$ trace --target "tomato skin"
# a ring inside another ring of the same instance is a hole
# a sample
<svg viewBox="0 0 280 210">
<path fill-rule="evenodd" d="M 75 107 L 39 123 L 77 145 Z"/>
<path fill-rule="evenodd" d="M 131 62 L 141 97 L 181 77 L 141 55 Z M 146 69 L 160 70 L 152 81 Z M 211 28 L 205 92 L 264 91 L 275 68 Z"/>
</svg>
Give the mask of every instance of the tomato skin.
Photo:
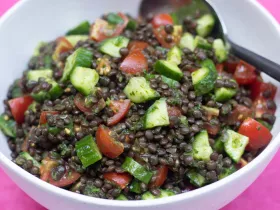
<svg viewBox="0 0 280 210">
<path fill-rule="evenodd" d="M 218 134 L 220 130 L 220 126 L 218 125 L 213 125 L 210 123 L 209 122 L 205 122 L 204 125 L 204 129 L 206 129 L 208 133 L 209 134 L 214 136 Z"/>
<path fill-rule="evenodd" d="M 122 13 L 118 13 L 118 14 L 124 21 L 123 23 L 115 26 L 116 27 L 111 27 L 108 22 L 102 19 L 96 19 L 95 23 L 92 25 L 90 35 L 91 39 L 96 40 L 94 41 L 100 42 L 104 40 L 105 39 L 114 37 L 120 35 L 122 32 L 126 27 L 129 21 L 129 19 Z"/>
<path fill-rule="evenodd" d="M 63 52 L 67 52 L 73 49 L 73 47 L 71 43 L 64 37 L 59 37 L 56 41 L 57 44 L 53 55 L 53 59 L 56 61 L 60 60 L 59 59 L 60 54 L 65 53 Z"/>
<path fill-rule="evenodd" d="M 256 80 L 252 83 L 250 87 L 251 91 L 251 96 L 254 100 L 259 97 L 263 97 L 264 98 L 273 100 L 275 97 L 277 91 L 277 87 L 275 86 L 271 83 L 267 83 L 263 82 L 262 78 L 259 75 Z M 266 97 L 265 98 L 263 94 L 265 91 L 269 91 L 271 92 L 270 96 Z"/>
<path fill-rule="evenodd" d="M 20 124 L 24 122 L 24 114 L 27 109 L 28 109 L 29 105 L 33 102 L 33 98 L 30 96 L 24 96 L 20 97 L 9 100 L 9 102 L 8 102 L 13 116 L 16 122 Z"/>
<path fill-rule="evenodd" d="M 244 120 L 239 129 L 238 132 L 239 133 L 248 137 L 249 139 L 249 143 L 246 148 L 247 151 L 257 150 L 265 146 L 269 143 L 272 138 L 272 136 L 270 132 L 267 128 L 257 121 L 251 118 L 248 118 Z"/>
<path fill-rule="evenodd" d="M 228 120 L 227 118 L 227 123 L 231 125 L 233 125 L 237 122 L 241 122 L 247 118 L 250 117 L 254 116 L 253 115 L 253 111 L 245 106 L 241 105 L 238 104 L 232 111 L 229 116 Z"/>
<path fill-rule="evenodd" d="M 42 164 L 40 168 L 40 175 L 41 173 L 40 179 L 53 185 L 59 187 L 64 187 L 69 185 L 73 183 L 79 179 L 81 175 L 75 171 L 70 170 L 66 171 L 62 178 L 61 179 L 57 181 L 53 180 L 52 176 L 51 175 L 53 169 L 58 166 L 58 162 L 49 158 L 50 157 L 47 157 L 42 160 Z"/>
<path fill-rule="evenodd" d="M 239 60 L 229 60 L 225 62 L 224 61 L 224 66 L 227 72 L 232 73 L 234 73 L 239 63 Z"/>
<path fill-rule="evenodd" d="M 261 118 L 264 113 L 270 114 L 274 114 L 276 110 L 276 108 L 274 109 L 269 109 L 267 106 L 267 99 L 265 99 L 261 96 L 260 96 L 258 97 L 257 97 L 253 103 L 252 108 L 255 114 L 256 119 L 257 118 Z"/>
<path fill-rule="evenodd" d="M 125 73 L 131 74 L 133 75 L 143 73 L 145 69 L 146 71 L 148 68 L 148 64 L 147 60 L 144 55 L 141 51 L 133 51 L 123 60 L 120 66 L 120 70 L 124 72 Z"/>
<path fill-rule="evenodd" d="M 168 167 L 164 165 L 162 166 L 161 166 L 158 168 L 156 177 L 155 181 L 150 184 L 149 187 L 152 188 L 156 188 L 162 186 L 165 181 L 167 177 L 168 171 Z"/>
<path fill-rule="evenodd" d="M 247 85 L 251 84 L 256 80 L 257 76 L 256 72 L 255 71 L 255 67 L 249 64 L 244 61 L 240 60 L 239 64 L 238 64 L 234 73 L 234 78 L 237 82 L 238 84 L 243 85 Z"/>
<path fill-rule="evenodd" d="M 169 24 L 173 25 L 173 21 L 172 17 L 168 14 L 164 13 L 156 15 L 155 15 L 152 21 L 152 23 L 153 27 L 157 28 L 161 26 L 165 26 L 165 25 Z"/>
<path fill-rule="evenodd" d="M 112 172 L 108 172 L 103 175 L 105 179 L 116 184 L 122 189 L 123 189 L 131 182 L 132 178 L 132 176 L 130 174 L 126 173 L 120 173 Z"/>
<path fill-rule="evenodd" d="M 107 127 L 103 125 L 100 125 L 97 130 L 96 133 L 96 141 L 97 145 L 100 150 L 102 154 L 110 158 L 115 158 L 122 154 L 124 150 L 124 145 L 120 142 L 116 141 L 111 135 L 112 134 L 111 130 Z"/>
<path fill-rule="evenodd" d="M 41 111 L 40 120 L 39 121 L 40 125 L 48 123 L 47 122 L 47 114 L 56 115 L 60 113 L 57 111 L 43 111 L 42 113 Z"/>
<path fill-rule="evenodd" d="M 90 107 L 86 107 L 85 104 L 84 100 L 85 100 L 84 96 L 80 93 L 79 93 L 75 96 L 74 101 L 74 103 L 80 111 L 81 111 L 85 113 L 92 113 L 92 109 Z"/>
<path fill-rule="evenodd" d="M 130 100 L 126 99 L 128 100 L 112 101 L 110 103 L 110 108 L 114 111 L 115 115 L 109 118 L 107 122 L 108 127 L 109 126 L 114 125 L 121 121 L 126 115 L 128 112 L 130 108 L 131 104 Z"/>
<path fill-rule="evenodd" d="M 128 50 L 131 52 L 137 51 L 141 51 L 148 47 L 149 45 L 149 44 L 143 41 L 131 41 L 128 46 Z"/>
</svg>

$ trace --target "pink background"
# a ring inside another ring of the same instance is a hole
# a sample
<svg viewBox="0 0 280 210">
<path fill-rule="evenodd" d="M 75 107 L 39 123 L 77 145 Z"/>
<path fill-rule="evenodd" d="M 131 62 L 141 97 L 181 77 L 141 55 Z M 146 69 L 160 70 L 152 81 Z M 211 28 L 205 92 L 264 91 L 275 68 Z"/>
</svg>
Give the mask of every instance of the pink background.
<svg viewBox="0 0 280 210">
<path fill-rule="evenodd" d="M 244 210 L 252 210 L 250 209 L 258 210 L 262 210 L 266 209 L 271 210 L 280 210 L 280 169 L 279 165 L 280 157 L 280 150 L 275 158 L 269 165 L 263 174 L 242 194 L 236 199 L 224 208 L 223 210 L 237 210 L 235 209 Z M 30 198 L 12 182 L 6 174 L 0 169 L 0 200 L 1 210 L 9 210 L 13 209 L 28 210 L 43 210 L 45 209 L 35 202 Z M 277 19 L 280 23 L 280 0 L 259 0 Z M 1 0 L 0 7 L 0 16 L 16 2 L 18 0 Z"/>
</svg>

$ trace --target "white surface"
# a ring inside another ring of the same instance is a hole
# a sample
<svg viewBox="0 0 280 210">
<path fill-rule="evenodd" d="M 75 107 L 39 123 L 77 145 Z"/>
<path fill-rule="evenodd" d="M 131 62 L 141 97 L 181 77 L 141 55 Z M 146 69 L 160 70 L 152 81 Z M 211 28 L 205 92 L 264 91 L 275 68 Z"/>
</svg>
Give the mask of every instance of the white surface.
<svg viewBox="0 0 280 210">
<path fill-rule="evenodd" d="M 9 159 L 10 152 L 8 148 L 4 137 L 0 135 L 0 165 L 13 180 L 29 195 L 35 200 L 49 209 L 62 209 L 99 210 L 112 209 L 116 210 L 131 209 L 156 209 L 165 210 L 170 209 L 183 210 L 205 210 L 218 209 L 230 202 L 249 186 L 259 175 L 267 165 L 278 149 L 280 144 L 280 135 L 276 137 L 280 123 L 280 113 L 278 108 L 277 113 L 278 118 L 272 132 L 275 137 L 263 153 L 247 166 L 230 176 L 218 182 L 194 191 L 167 198 L 150 201 L 114 201 L 98 199 L 76 194 L 50 185 L 36 178 L 13 163 Z M 62 34 L 74 25 L 85 19 L 93 20 L 105 12 L 112 11 L 124 11 L 136 15 L 139 0 L 105 0 L 101 1 L 93 0 L 22 0 L 0 20 L 0 46 L 1 80 L 0 99 L 4 99 L 9 85 L 15 78 L 20 77 L 35 46 L 40 40 L 51 40 Z M 276 21 L 258 4 L 253 0 L 212 0 L 225 18 L 225 22 L 228 26 L 229 35 L 236 41 L 249 48 L 279 63 L 280 59 L 278 52 L 280 48 L 280 30 Z M 278 90 L 276 103 L 280 105 L 280 95 Z M 279 83 L 273 82 L 280 88 Z"/>
</svg>

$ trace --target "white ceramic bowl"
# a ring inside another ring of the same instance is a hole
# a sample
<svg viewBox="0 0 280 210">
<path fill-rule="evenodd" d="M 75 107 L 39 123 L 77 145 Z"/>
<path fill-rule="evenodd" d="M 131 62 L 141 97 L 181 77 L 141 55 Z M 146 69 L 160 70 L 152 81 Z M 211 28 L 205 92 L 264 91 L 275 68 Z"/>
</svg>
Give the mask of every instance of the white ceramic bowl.
<svg viewBox="0 0 280 210">
<path fill-rule="evenodd" d="M 99 210 L 112 209 L 116 210 L 131 209 L 159 209 L 163 210 L 172 209 L 192 209 L 203 210 L 218 209 L 230 202 L 249 186 L 260 174 L 274 156 L 280 145 L 280 137 L 277 133 L 280 126 L 280 113 L 278 108 L 277 115 L 278 117 L 273 130 L 274 139 L 258 157 L 247 166 L 230 176 L 218 182 L 194 191 L 167 198 L 150 201 L 113 201 L 94 198 L 73 193 L 53 186 L 34 177 L 10 161 L 10 153 L 4 135 L 0 135 L 0 165 L 15 183 L 36 201 L 49 209 L 82 209 L 87 210 L 92 209 Z M 140 0 L 105 0 L 101 1 L 93 0 L 22 0 L 0 19 L 0 59 L 2 76 L 0 78 L 0 99 L 4 99 L 9 85 L 15 78 L 19 77 L 25 68 L 35 46 L 40 40 L 51 40 L 62 34 L 70 28 L 81 21 L 87 19 L 93 21 L 103 13 L 111 11 L 123 11 L 136 15 Z M 216 5 L 219 11 L 223 15 L 231 37 L 243 45 L 279 63 L 280 63 L 279 51 L 280 47 L 280 29 L 276 21 L 255 0 L 212 0 Z M 268 77 L 264 79 L 271 81 L 280 88 L 279 84 Z M 280 104 L 280 95 L 278 91 L 276 104 Z"/>
</svg>

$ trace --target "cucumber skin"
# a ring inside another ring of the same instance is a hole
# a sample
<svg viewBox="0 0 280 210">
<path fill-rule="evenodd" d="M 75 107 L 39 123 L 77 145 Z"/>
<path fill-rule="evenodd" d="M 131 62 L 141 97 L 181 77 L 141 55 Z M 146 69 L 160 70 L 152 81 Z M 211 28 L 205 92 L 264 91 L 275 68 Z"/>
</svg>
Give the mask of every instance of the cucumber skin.
<svg viewBox="0 0 280 210">
<path fill-rule="evenodd" d="M 62 82 L 64 82 L 68 80 L 69 79 L 72 72 L 76 67 L 83 67 L 87 68 L 91 67 L 92 60 L 93 56 L 93 53 L 90 51 L 86 49 L 82 48 L 78 48 L 74 53 L 67 58 L 66 63 L 63 74 L 63 76 L 61 79 Z"/>
<path fill-rule="evenodd" d="M 197 95 L 200 96 L 206 94 L 210 92 L 214 89 L 215 85 L 215 82 L 218 76 L 218 74 L 216 68 L 214 64 L 210 59 L 207 59 L 201 63 L 202 67 L 207 68 L 209 71 L 206 77 L 202 78 L 197 84 L 194 84 L 194 88 Z M 193 72 L 192 75 L 195 75 L 195 72 Z M 198 69 L 197 71 L 199 71 Z"/>
<path fill-rule="evenodd" d="M 40 102 L 48 99 L 54 100 L 58 98 L 63 94 L 63 90 L 58 84 L 58 83 L 52 80 L 48 82 L 52 84 L 52 88 L 47 92 L 45 91 L 41 91 L 38 93 L 32 93 L 31 95 L 33 99 L 34 97 L 35 101 L 36 101 Z"/>
<path fill-rule="evenodd" d="M 197 187 L 201 187 L 205 185 L 206 183 L 206 178 L 202 176 L 202 175 L 197 172 L 193 170 L 189 171 L 187 174 L 187 176 L 190 180 L 191 184 L 195 185 Z"/>
<path fill-rule="evenodd" d="M 221 88 L 217 88 L 215 91 L 215 100 L 219 102 L 224 102 L 230 99 L 234 96 L 236 95 L 237 91 L 236 89 L 232 89 L 223 87 Z"/>
<path fill-rule="evenodd" d="M 218 39 L 214 40 L 213 44 L 213 48 L 215 52 L 216 57 L 220 63 L 221 63 L 227 60 L 228 56 L 228 51 L 227 53 L 226 46 L 224 44 L 223 40 L 221 39 Z"/>
<path fill-rule="evenodd" d="M 8 119 L 10 120 L 5 120 L 4 117 L 4 115 L 1 115 L 0 118 L 0 130 L 7 136 L 14 138 L 16 138 L 16 122 L 14 120 Z"/>
<path fill-rule="evenodd" d="M 179 81 L 183 76 L 183 72 L 174 64 L 170 62 L 162 60 L 158 60 L 154 65 L 154 70 L 160 74 L 172 79 Z M 166 66 L 169 65 L 173 65 L 171 66 L 177 69 L 175 71 Z"/>
<path fill-rule="evenodd" d="M 67 32 L 66 35 L 87 35 L 89 34 L 91 25 L 90 24 L 88 21 L 85 21 L 81 23 Z"/>
<path fill-rule="evenodd" d="M 197 34 L 203 37 L 205 37 L 211 33 L 213 29 L 215 24 L 215 20 L 213 16 L 211 14 L 208 14 L 204 15 L 197 20 L 197 25 L 196 30 Z M 205 24 L 206 23 L 208 24 Z"/>
</svg>

